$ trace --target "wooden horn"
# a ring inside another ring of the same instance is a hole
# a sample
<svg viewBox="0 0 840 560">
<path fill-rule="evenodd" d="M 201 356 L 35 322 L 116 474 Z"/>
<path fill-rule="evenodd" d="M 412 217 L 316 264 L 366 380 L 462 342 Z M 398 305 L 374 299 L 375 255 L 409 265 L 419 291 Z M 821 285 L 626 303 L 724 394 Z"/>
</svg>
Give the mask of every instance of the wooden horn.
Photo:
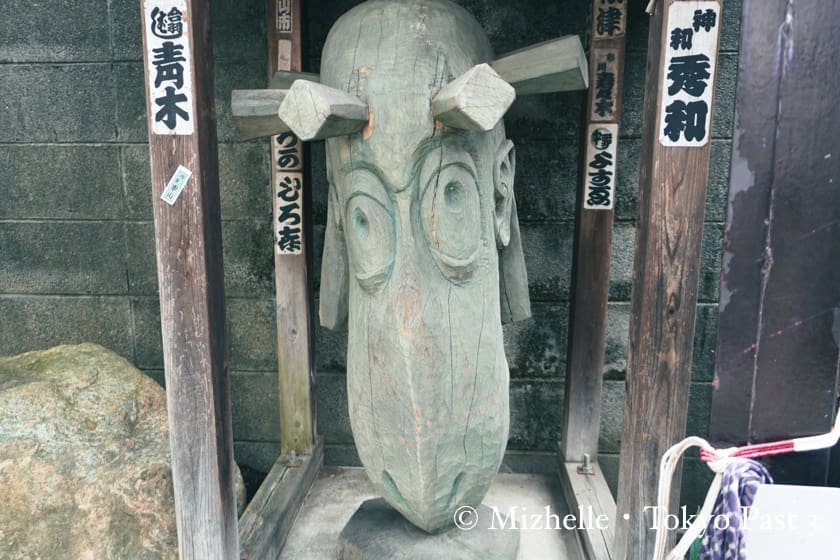
<svg viewBox="0 0 840 560">
<path fill-rule="evenodd" d="M 241 140 L 247 140 L 279 134 L 290 130 L 278 117 L 278 110 L 286 95 L 286 90 L 272 89 L 262 90 L 233 90 L 231 100 L 231 107 L 234 123 L 238 131 Z"/>
<path fill-rule="evenodd" d="M 366 103 L 357 97 L 336 89 L 312 81 L 299 79 L 293 83 L 279 108 L 278 116 L 301 140 L 308 141 L 348 135 L 362 130 L 368 122 L 368 108 Z"/>
<path fill-rule="evenodd" d="M 493 129 L 503 116 L 516 97 L 515 89 L 487 64 L 480 64 L 471 68 L 441 89 L 432 101 L 432 112 L 435 119 L 448 126 L 458 129 L 476 131 L 488 131 Z"/>
<path fill-rule="evenodd" d="M 530 46 L 507 54 L 492 62 L 491 65 L 501 77 L 514 87 L 518 95 L 578 90 L 587 89 L 589 72 L 585 52 L 578 36 L 570 35 Z"/>
</svg>

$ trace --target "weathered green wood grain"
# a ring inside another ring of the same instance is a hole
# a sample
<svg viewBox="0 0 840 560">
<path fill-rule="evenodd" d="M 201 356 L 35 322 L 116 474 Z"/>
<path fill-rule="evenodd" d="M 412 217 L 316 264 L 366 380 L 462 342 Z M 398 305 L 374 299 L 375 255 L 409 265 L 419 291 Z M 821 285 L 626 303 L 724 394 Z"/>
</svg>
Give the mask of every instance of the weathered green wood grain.
<svg viewBox="0 0 840 560">
<path fill-rule="evenodd" d="M 492 62 L 491 66 L 507 81 L 514 86 L 518 95 L 579 90 L 588 88 L 588 67 L 585 53 L 578 36 L 566 36 L 527 47 L 507 54 Z"/>
<path fill-rule="evenodd" d="M 504 277 L 520 317 L 527 308 L 527 285 L 514 285 L 525 279 L 513 200 L 514 150 L 498 120 L 513 98 L 513 91 L 486 66 L 473 68 L 494 58 L 491 48 L 476 21 L 459 6 L 436 0 L 418 2 L 374 0 L 356 7 L 340 19 L 329 35 L 322 58 L 321 78 L 323 85 L 365 101 L 369 115 L 364 131 L 327 139 L 328 174 L 331 190 L 321 294 L 321 320 L 334 328 L 348 319 L 348 400 L 354 438 L 363 463 L 376 489 L 414 524 L 433 532 L 450 526 L 457 506 L 479 504 L 499 466 L 507 440 L 509 419 L 508 368 L 502 345 L 499 250 L 511 255 Z M 444 128 L 436 124 L 431 102 L 437 96 L 443 111 L 483 112 L 476 126 L 450 120 Z M 474 83 L 492 83 L 490 92 L 472 91 Z M 455 127 L 491 129 L 487 132 L 458 131 Z"/>
<path fill-rule="evenodd" d="M 348 325 L 347 377 L 349 413 L 358 453 L 375 488 L 412 523 L 431 532 L 448 528 L 459 505 L 479 505 L 502 460 L 509 427 L 508 367 L 503 348 L 501 322 L 530 317 L 530 303 L 514 194 L 515 152 L 500 120 L 518 93 L 579 89 L 586 86 L 586 64 L 578 38 L 566 38 L 496 60 L 484 32 L 465 10 L 446 0 L 371 0 L 348 11 L 331 30 L 324 48 L 319 82 L 297 78 L 280 107 L 279 117 L 303 139 L 326 139 L 329 204 L 320 294 L 322 324 L 333 329 Z M 274 85 L 286 85 L 291 76 L 282 75 Z"/>
<path fill-rule="evenodd" d="M 367 104 L 356 97 L 322 84 L 301 79 L 294 82 L 280 106 L 279 111 L 279 118 L 304 141 L 319 140 L 360 131 L 368 122 Z"/>
<path fill-rule="evenodd" d="M 288 126 L 279 118 L 278 113 L 279 107 L 286 95 L 286 90 L 272 89 L 265 90 L 233 90 L 231 98 L 231 107 L 234 123 L 238 131 L 241 141 L 280 134 L 289 130 Z"/>
<path fill-rule="evenodd" d="M 482 131 L 486 132 L 494 128 L 515 99 L 515 90 L 506 82 L 487 64 L 483 63 L 475 66 L 442 88 L 432 101 L 432 113 L 437 120 L 449 126 L 463 130 Z"/>
</svg>

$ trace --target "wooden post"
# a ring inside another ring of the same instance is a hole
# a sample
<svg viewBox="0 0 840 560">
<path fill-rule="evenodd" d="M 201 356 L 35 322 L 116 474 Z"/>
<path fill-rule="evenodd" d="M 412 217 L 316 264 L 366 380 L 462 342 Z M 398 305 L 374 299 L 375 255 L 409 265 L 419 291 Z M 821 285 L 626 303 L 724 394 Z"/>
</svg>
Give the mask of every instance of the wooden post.
<svg viewBox="0 0 840 560">
<path fill-rule="evenodd" d="M 279 382 L 281 454 L 311 454 L 315 435 L 314 378 L 310 352 L 311 344 L 309 290 L 304 202 L 305 196 L 304 155 L 303 144 L 291 131 L 271 137 L 273 204 L 278 371 Z M 278 71 L 298 71 L 302 70 L 301 33 L 303 21 L 301 0 L 267 0 L 268 60 L 267 77 L 270 82 Z"/>
<path fill-rule="evenodd" d="M 233 487 L 234 469 L 226 337 L 216 131 L 214 117 L 213 62 L 209 4 L 190 0 L 145 0 L 141 2 L 154 219 L 173 479 L 180 558 L 198 560 L 239 558 L 239 549 L 235 500 Z"/>
<path fill-rule="evenodd" d="M 574 270 L 565 391 L 565 414 L 562 441 L 560 474 L 568 504 L 573 510 L 590 511 L 609 520 L 608 527 L 601 531 L 584 530 L 579 532 L 586 558 L 609 560 L 614 540 L 615 520 L 615 504 L 597 460 L 602 391 L 613 217 L 617 171 L 617 150 L 621 105 L 627 3 L 621 0 L 608 3 L 592 0 L 593 11 L 589 60 L 589 87 L 585 109 L 580 193 L 578 200 L 573 270 Z M 610 14 L 610 22 L 598 17 L 605 11 Z"/>
<path fill-rule="evenodd" d="M 626 19 L 626 2 L 607 4 L 594 0 L 592 38 L 590 50 L 589 83 L 585 114 L 583 162 L 581 173 L 581 189 L 578 198 L 577 218 L 573 270 L 574 276 L 565 390 L 565 417 L 562 447 L 563 461 L 581 463 L 587 453 L 593 461 L 597 458 L 602 393 L 611 249 L 617 168 L 616 161 L 622 98 Z M 599 26 L 599 13 L 610 7 L 621 10 L 621 21 L 615 26 Z M 596 149 L 593 138 L 600 139 L 601 150 Z"/>
<path fill-rule="evenodd" d="M 657 3 L 650 23 L 636 239 L 631 306 L 627 384 L 621 444 L 621 458 L 618 484 L 615 558 L 633 560 L 652 557 L 655 538 L 651 526 L 653 510 L 644 508 L 656 505 L 659 460 L 666 449 L 685 435 L 705 196 L 710 148 L 712 103 L 721 13 L 720 0 L 706 1 L 665 0 Z M 673 483 L 678 489 L 680 476 Z"/>
</svg>

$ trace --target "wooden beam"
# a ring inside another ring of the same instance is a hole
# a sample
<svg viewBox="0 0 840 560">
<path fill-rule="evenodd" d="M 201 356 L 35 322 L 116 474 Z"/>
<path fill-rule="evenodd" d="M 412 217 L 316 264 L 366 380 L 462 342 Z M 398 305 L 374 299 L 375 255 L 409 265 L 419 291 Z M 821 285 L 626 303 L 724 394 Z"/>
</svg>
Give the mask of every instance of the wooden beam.
<svg viewBox="0 0 840 560">
<path fill-rule="evenodd" d="M 650 22 L 636 237 L 631 304 L 626 398 L 624 411 L 616 514 L 629 517 L 617 523 L 614 556 L 620 560 L 652 557 L 656 535 L 651 531 L 653 510 L 644 508 L 656 505 L 659 460 L 666 449 L 685 436 L 706 185 L 711 144 L 711 117 L 721 13 L 721 0 L 703 1 L 664 0 L 658 3 Z M 674 486 L 679 489 L 680 476 L 675 477 Z M 679 500 L 671 500 L 675 509 Z"/>
<path fill-rule="evenodd" d="M 597 20 L 602 3 L 594 1 L 593 27 L 590 51 L 589 81 L 591 85 L 586 100 L 580 192 L 578 198 L 573 267 L 574 275 L 570 319 L 570 327 L 565 388 L 565 413 L 561 452 L 564 461 L 581 463 L 587 454 L 593 462 L 597 459 L 602 393 L 613 219 L 618 170 L 616 162 L 622 99 L 625 43 L 624 35 L 599 34 Z M 626 4 L 618 1 L 611 6 L 621 10 L 621 29 L 626 29 Z M 600 139 L 602 149 L 595 149 L 593 136 Z M 610 144 L 605 146 L 607 134 L 611 137 Z M 599 161 L 612 163 L 602 168 Z"/>
<path fill-rule="evenodd" d="M 579 514 L 582 521 L 596 520 L 596 527 L 584 526 L 579 519 L 577 526 L 579 539 L 588 560 L 611 560 L 615 534 L 616 516 L 616 506 L 600 467 L 596 464 L 591 464 L 591 473 L 585 474 L 578 472 L 579 463 L 563 463 L 560 469 L 561 484 L 569 511 Z M 603 521 L 599 527 L 599 520 Z"/>
<path fill-rule="evenodd" d="M 215 125 L 213 60 L 209 3 L 190 0 L 141 0 L 141 11 L 155 237 L 173 480 L 180 558 L 202 560 L 239 558 L 239 549 L 235 501 L 233 448 L 226 335 L 216 131 Z"/>
<path fill-rule="evenodd" d="M 306 183 L 303 143 L 294 134 L 287 132 L 271 138 L 272 167 L 271 172 L 272 185 L 276 304 L 281 454 L 286 455 L 294 452 L 299 455 L 311 454 L 315 436 L 314 373 L 311 353 L 310 288 L 307 252 L 312 247 L 307 238 Z M 267 77 L 270 81 L 279 70 L 300 72 L 302 65 L 301 45 L 302 39 L 301 32 L 303 21 L 302 0 L 267 0 L 267 29 L 269 61 Z"/>
<path fill-rule="evenodd" d="M 252 560 L 278 558 L 305 498 L 317 476 L 323 463 L 323 443 L 319 442 L 313 449 L 312 455 L 298 457 L 295 464 L 289 464 L 282 456 L 275 464 L 243 514 L 240 521 L 240 537 L 243 552 L 242 560 Z"/>
<path fill-rule="evenodd" d="M 588 85 L 588 74 L 586 56 L 578 36 L 570 35 L 534 45 L 503 55 L 490 64 L 502 78 L 514 87 L 517 95 L 567 91 L 586 89 Z"/>
<path fill-rule="evenodd" d="M 277 89 L 266 89 L 264 90 L 236 90 L 232 91 L 231 106 L 233 120 L 239 134 L 240 140 L 247 140 L 281 134 L 289 131 L 288 127 L 281 121 L 278 115 L 279 107 L 286 95 L 286 91 Z"/>
</svg>

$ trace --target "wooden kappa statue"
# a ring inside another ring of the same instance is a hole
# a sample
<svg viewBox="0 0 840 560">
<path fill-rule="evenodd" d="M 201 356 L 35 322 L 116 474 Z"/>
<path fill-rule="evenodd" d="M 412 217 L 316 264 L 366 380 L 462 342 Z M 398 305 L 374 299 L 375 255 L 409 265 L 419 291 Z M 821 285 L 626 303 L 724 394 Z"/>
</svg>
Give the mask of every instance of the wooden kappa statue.
<svg viewBox="0 0 840 560">
<path fill-rule="evenodd" d="M 462 505 L 478 506 L 502 462 L 509 429 L 509 372 L 503 345 L 501 322 L 529 317 L 530 306 L 514 196 L 515 151 L 501 120 L 517 94 L 586 88 L 586 62 L 577 36 L 560 39 L 495 59 L 487 37 L 471 14 L 446 0 L 370 0 L 345 13 L 333 26 L 323 50 L 320 77 L 296 80 L 287 91 L 234 92 L 234 112 L 242 130 L 276 133 L 287 127 L 304 140 L 326 139 L 329 204 L 320 295 L 320 323 L 329 328 L 348 328 L 347 380 L 350 418 L 356 446 L 370 480 L 385 499 L 415 525 L 431 533 L 452 527 L 454 513 Z"/>
</svg>

